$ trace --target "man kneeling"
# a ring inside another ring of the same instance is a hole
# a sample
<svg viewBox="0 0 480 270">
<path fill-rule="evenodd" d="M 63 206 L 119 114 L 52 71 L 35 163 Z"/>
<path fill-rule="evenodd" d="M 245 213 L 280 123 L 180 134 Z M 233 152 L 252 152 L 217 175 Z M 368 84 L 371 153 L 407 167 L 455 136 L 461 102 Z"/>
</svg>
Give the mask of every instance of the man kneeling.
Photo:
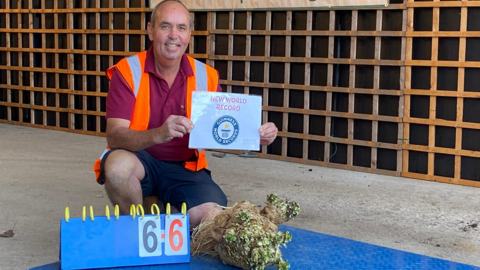
<svg viewBox="0 0 480 270">
<path fill-rule="evenodd" d="M 131 204 L 141 204 L 144 197 L 157 196 L 163 201 L 168 202 L 179 210 L 183 202 L 186 203 L 190 219 L 190 228 L 195 228 L 208 213 L 213 213 L 227 205 L 227 198 L 219 186 L 214 182 L 208 169 L 204 152 L 188 148 L 189 133 L 194 127 L 190 117 L 190 103 L 192 92 L 197 90 L 220 91 L 218 72 L 211 67 L 185 54 L 191 36 L 192 20 L 188 10 L 179 0 L 165 0 L 155 7 L 147 27 L 149 39 L 153 42 L 149 50 L 123 59 L 106 71 L 110 84 L 106 105 L 106 132 L 108 147 L 94 165 L 98 184 L 103 184 L 112 203 L 119 206 L 121 215 L 127 215 Z M 276 138 L 278 130 L 273 123 L 266 123 L 259 128 L 261 145 L 268 145 Z"/>
</svg>

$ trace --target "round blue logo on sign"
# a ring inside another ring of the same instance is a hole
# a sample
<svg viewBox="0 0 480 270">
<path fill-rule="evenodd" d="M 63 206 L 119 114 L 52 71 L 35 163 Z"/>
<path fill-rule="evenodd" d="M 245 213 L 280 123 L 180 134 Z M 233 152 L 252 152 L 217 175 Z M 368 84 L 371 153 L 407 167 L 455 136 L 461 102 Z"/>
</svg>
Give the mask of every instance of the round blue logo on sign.
<svg viewBox="0 0 480 270">
<path fill-rule="evenodd" d="M 234 117 L 230 116 L 222 116 L 215 121 L 213 126 L 212 133 L 213 137 L 215 141 L 222 145 L 226 145 L 230 144 L 235 141 L 238 136 L 239 132 L 239 125 L 237 121 Z"/>
</svg>

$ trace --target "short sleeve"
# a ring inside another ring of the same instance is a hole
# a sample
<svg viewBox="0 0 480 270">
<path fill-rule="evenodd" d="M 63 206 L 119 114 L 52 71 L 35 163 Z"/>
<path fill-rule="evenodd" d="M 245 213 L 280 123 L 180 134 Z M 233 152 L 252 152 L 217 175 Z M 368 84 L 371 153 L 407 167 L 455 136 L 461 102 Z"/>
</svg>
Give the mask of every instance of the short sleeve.
<svg viewBox="0 0 480 270">
<path fill-rule="evenodd" d="M 134 107 L 135 103 L 135 97 L 132 91 L 126 81 L 121 74 L 116 68 L 112 75 L 106 101 L 106 118 L 118 118 L 125 119 L 131 121 L 133 114 Z"/>
</svg>

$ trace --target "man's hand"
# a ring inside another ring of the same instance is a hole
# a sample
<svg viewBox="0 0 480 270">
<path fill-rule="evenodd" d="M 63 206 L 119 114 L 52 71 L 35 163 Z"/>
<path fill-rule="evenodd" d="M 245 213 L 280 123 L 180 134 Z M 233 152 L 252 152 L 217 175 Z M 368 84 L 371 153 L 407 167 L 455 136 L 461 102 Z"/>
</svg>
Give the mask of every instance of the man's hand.
<svg viewBox="0 0 480 270">
<path fill-rule="evenodd" d="M 278 131 L 278 130 L 274 123 L 270 122 L 264 124 L 259 128 L 260 138 L 260 144 L 263 146 L 271 144 L 275 139 L 277 135 Z"/>
<path fill-rule="evenodd" d="M 159 134 L 161 143 L 165 143 L 170 141 L 174 138 L 179 137 L 177 138 L 182 138 L 185 134 L 190 133 L 194 126 L 192 121 L 187 118 L 183 116 L 174 115 L 170 115 L 159 129 Z"/>
<path fill-rule="evenodd" d="M 142 150 L 157 144 L 169 142 L 176 137 L 182 137 L 193 129 L 193 122 L 183 116 L 170 115 L 161 127 L 153 129 L 141 131 L 130 129 L 130 121 L 124 119 L 112 118 L 107 119 L 107 127 L 106 132 L 108 145 L 112 148 L 117 148 L 132 151 L 137 151 Z"/>
</svg>

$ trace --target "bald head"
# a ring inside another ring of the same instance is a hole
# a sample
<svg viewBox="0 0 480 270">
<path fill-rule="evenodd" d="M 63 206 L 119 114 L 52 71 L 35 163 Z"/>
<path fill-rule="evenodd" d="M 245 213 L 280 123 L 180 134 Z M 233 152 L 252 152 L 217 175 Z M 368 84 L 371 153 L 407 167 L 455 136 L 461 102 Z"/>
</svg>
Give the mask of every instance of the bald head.
<svg viewBox="0 0 480 270">
<path fill-rule="evenodd" d="M 159 8 L 163 5 L 169 3 L 177 3 L 181 5 L 187 11 L 189 18 L 189 26 L 191 30 L 193 26 L 193 20 L 188 9 L 181 1 L 177 0 L 164 0 L 160 2 L 154 7 L 154 8 L 151 15 L 150 22 L 152 26 L 153 26 L 157 25 L 155 24 L 159 13 L 161 9 Z"/>
</svg>

